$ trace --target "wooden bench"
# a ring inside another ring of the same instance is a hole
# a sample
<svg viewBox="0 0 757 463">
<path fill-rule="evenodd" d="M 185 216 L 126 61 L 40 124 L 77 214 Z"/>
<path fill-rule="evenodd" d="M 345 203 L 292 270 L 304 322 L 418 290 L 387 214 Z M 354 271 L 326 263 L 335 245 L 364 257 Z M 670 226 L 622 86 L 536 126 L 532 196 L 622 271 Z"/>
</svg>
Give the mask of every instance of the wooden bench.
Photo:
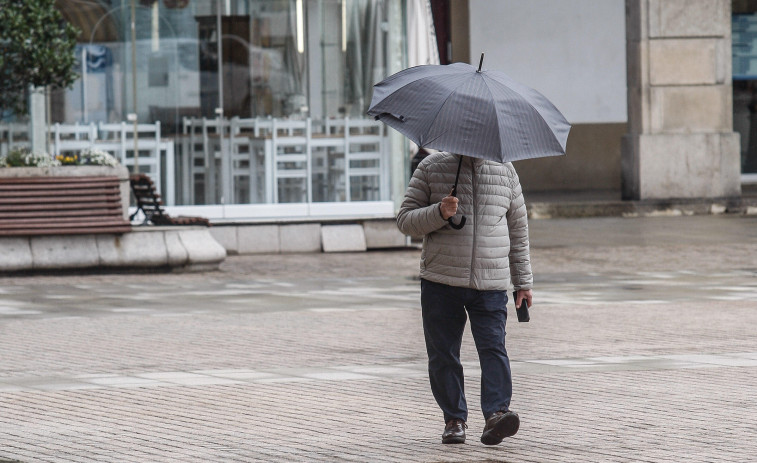
<svg viewBox="0 0 757 463">
<path fill-rule="evenodd" d="M 209 220 L 201 217 L 170 217 L 162 207 L 162 202 L 153 182 L 148 175 L 139 173 L 130 175 L 130 181 L 132 192 L 135 198 L 137 210 L 130 216 L 130 220 L 134 219 L 141 210 L 145 217 L 143 224 L 151 223 L 155 225 L 199 225 L 210 226 Z"/>
<path fill-rule="evenodd" d="M 123 233 L 131 231 L 131 226 L 124 216 L 118 177 L 99 177 L 46 177 L 0 178 L 0 236 L 28 236 L 33 235 Z"/>
</svg>

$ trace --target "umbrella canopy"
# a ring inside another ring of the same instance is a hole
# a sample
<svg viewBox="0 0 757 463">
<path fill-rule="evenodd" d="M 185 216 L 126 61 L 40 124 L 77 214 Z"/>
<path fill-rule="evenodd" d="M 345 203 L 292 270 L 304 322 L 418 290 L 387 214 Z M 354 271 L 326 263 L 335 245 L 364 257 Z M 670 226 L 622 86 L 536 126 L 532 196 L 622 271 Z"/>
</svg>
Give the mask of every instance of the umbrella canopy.
<svg viewBox="0 0 757 463">
<path fill-rule="evenodd" d="M 447 65 L 422 65 L 403 70 L 375 85 L 372 101 L 368 113 L 399 131 L 421 147 L 431 148 L 501 162 L 506 162 L 564 154 L 570 126 L 566 119 L 548 99 L 535 90 L 513 80 L 504 73 L 478 69 L 463 62 Z"/>
</svg>

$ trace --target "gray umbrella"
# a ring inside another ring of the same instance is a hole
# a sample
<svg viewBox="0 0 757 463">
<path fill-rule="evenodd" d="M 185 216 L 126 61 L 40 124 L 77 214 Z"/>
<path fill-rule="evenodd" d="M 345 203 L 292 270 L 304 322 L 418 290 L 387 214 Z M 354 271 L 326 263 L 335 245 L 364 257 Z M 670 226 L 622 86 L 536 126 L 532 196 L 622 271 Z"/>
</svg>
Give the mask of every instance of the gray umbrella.
<svg viewBox="0 0 757 463">
<path fill-rule="evenodd" d="M 497 71 L 481 70 L 483 54 L 478 68 L 462 63 L 417 66 L 398 72 L 375 85 L 372 101 L 368 113 L 406 136 L 420 147 L 436 149 L 483 159 L 504 162 L 564 154 L 570 126 L 566 119 L 548 99 L 535 90 L 516 82 L 505 74 Z"/>
</svg>

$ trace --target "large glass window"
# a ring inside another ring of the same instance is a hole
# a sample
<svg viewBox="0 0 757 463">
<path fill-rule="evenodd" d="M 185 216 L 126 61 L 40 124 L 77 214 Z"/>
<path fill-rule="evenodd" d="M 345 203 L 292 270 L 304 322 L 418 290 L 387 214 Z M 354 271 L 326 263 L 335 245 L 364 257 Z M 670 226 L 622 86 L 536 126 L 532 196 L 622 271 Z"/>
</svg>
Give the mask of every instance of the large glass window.
<svg viewBox="0 0 757 463">
<path fill-rule="evenodd" d="M 236 204 L 388 200 L 388 159 L 383 129 L 366 123 L 365 112 L 370 102 L 373 84 L 402 67 L 404 51 L 403 0 L 140 0 L 58 1 L 65 18 L 82 30 L 77 49 L 79 79 L 72 88 L 51 95 L 50 123 L 96 125 L 94 137 L 106 147 L 117 151 L 117 124 L 121 124 L 122 145 L 131 146 L 131 124 L 159 125 L 159 130 L 135 135 L 140 141 L 136 163 L 133 152 L 122 154 L 128 165 L 157 176 L 166 200 L 179 204 Z M 159 137 L 151 146 L 145 139 Z M 151 162 L 152 150 L 160 159 Z"/>
<path fill-rule="evenodd" d="M 121 121 L 131 112 L 137 112 L 140 121 L 161 120 L 165 128 L 178 130 L 182 116 L 215 117 L 221 108 L 225 117 L 279 117 L 306 116 L 317 117 L 362 116 L 369 102 L 372 85 L 387 75 L 388 59 L 398 59 L 387 55 L 387 34 L 401 33 L 401 24 L 389 24 L 390 3 L 402 3 L 397 0 L 140 0 L 136 3 L 136 66 L 131 61 L 131 2 L 126 0 L 101 0 L 96 8 L 88 3 L 69 0 L 59 2 L 67 19 L 82 29 L 78 50 L 80 79 L 72 89 L 55 96 L 53 122 Z M 132 74 L 136 67 L 137 108 L 132 108 Z"/>
<path fill-rule="evenodd" d="M 757 13 L 757 2 L 751 1 L 733 1 L 732 31 L 733 93 L 733 120 L 734 130 L 740 134 L 741 142 L 741 169 L 744 179 L 752 183 L 757 183 Z"/>
</svg>

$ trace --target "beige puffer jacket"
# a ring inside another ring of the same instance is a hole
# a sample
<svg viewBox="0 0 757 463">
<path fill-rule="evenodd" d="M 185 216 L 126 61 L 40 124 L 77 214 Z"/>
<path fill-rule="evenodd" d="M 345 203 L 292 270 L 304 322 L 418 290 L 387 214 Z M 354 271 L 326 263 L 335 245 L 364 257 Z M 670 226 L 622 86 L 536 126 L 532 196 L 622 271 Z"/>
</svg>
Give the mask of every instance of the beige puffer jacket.
<svg viewBox="0 0 757 463">
<path fill-rule="evenodd" d="M 533 280 L 530 262 L 527 215 L 519 179 L 511 163 L 497 163 L 464 156 L 457 189 L 458 207 L 455 223 L 459 223 L 461 213 L 467 217 L 467 222 L 461 230 L 452 229 L 440 213 L 440 201 L 449 194 L 454 184 L 459 159 L 458 155 L 442 152 L 426 156 L 414 173 L 397 217 L 398 228 L 405 234 L 424 237 L 421 258 L 421 278 L 448 285 L 483 290 L 506 290 L 511 279 L 515 290 L 531 288 Z"/>
</svg>

